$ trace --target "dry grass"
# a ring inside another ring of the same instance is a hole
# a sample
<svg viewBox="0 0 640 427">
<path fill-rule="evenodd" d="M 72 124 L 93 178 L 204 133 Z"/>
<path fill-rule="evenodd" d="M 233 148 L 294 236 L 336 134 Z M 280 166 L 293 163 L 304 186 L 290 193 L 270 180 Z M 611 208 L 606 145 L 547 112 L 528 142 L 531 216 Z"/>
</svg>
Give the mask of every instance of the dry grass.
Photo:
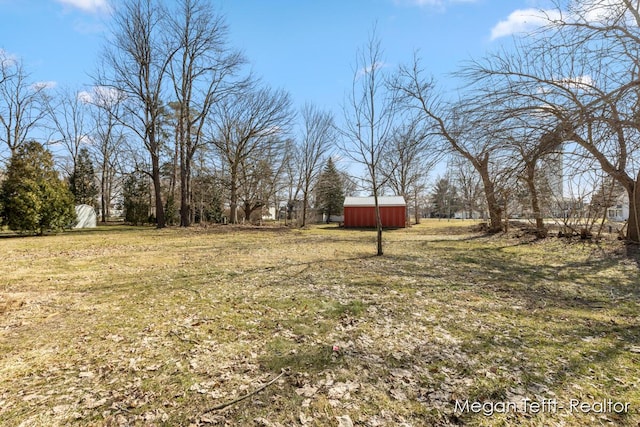
<svg viewBox="0 0 640 427">
<path fill-rule="evenodd" d="M 2 238 L 0 248 L 5 272 L 0 279 L 0 424 L 9 426 L 98 425 L 350 425 L 374 426 L 415 425 L 637 425 L 640 421 L 640 330 L 638 258 L 617 241 L 597 244 L 550 239 L 528 242 L 506 236 L 483 236 L 470 232 L 468 221 L 429 221 L 415 228 L 385 232 L 385 256 L 373 258 L 375 233 L 321 226 L 303 230 L 216 227 L 186 230 L 115 227 L 36 238 Z M 536 403 L 555 398 L 558 408 L 487 414 L 456 410 L 455 402 L 521 402 L 524 397 Z M 571 398 L 589 403 L 609 399 L 630 404 L 627 413 L 570 411 Z M 252 392 L 286 369 L 289 373 L 261 392 L 219 411 L 206 410 Z"/>
</svg>

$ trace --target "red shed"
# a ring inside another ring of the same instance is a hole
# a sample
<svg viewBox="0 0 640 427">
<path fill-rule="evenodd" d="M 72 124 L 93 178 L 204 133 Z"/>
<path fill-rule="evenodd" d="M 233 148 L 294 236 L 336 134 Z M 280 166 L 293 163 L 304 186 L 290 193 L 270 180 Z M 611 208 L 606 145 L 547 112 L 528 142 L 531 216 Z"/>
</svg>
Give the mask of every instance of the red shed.
<svg viewBox="0 0 640 427">
<path fill-rule="evenodd" d="M 346 197 L 344 203 L 344 227 L 376 227 L 374 197 Z M 406 224 L 406 202 L 402 196 L 379 196 L 378 199 L 382 224 L 386 228 L 403 228 Z"/>
</svg>

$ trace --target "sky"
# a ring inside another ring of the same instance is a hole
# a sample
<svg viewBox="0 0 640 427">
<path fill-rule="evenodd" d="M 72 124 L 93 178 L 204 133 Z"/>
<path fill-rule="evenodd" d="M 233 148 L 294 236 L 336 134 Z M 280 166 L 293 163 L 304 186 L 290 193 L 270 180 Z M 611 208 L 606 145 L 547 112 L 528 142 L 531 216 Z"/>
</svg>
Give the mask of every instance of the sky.
<svg viewBox="0 0 640 427">
<path fill-rule="evenodd" d="M 512 35 L 535 25 L 535 13 L 543 0 L 211 0 L 225 17 L 229 28 L 229 44 L 243 51 L 253 72 L 271 86 L 289 91 L 297 108 L 309 101 L 342 117 L 342 105 L 353 78 L 357 50 L 365 45 L 374 27 L 382 45 L 385 66 L 391 67 L 410 62 L 415 51 L 421 59 L 427 73 L 434 76 L 443 87 L 447 87 L 451 79 L 450 75 L 466 60 L 481 57 L 511 40 Z M 32 79 L 53 86 L 82 90 L 90 89 L 96 64 L 108 30 L 111 10 L 107 0 L 0 0 L 0 48 L 10 55 L 21 58 Z"/>
<path fill-rule="evenodd" d="M 418 52 L 428 72 L 446 85 L 447 73 L 454 72 L 462 60 L 479 57 L 496 48 L 513 33 L 524 28 L 525 22 L 533 20 L 526 12 L 538 7 L 538 2 L 531 0 L 219 0 L 212 0 L 226 19 L 229 29 L 229 43 L 244 52 L 255 74 L 274 87 L 288 89 L 297 105 L 309 101 L 328 109 L 333 109 L 343 102 L 345 92 L 351 83 L 357 49 L 364 46 L 374 26 L 384 49 L 385 64 L 392 66 L 410 62 L 414 51 Z M 109 24 L 110 8 L 106 0 L 0 0 L 0 49 L 23 60 L 33 79 L 59 86 L 77 88 L 89 87 Z"/>
</svg>

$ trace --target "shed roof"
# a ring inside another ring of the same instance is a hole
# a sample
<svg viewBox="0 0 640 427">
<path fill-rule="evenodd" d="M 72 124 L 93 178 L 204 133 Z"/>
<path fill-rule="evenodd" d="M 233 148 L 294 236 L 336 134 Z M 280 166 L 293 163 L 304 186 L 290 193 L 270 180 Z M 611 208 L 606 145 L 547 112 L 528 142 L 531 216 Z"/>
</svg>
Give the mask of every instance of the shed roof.
<svg viewBox="0 0 640 427">
<path fill-rule="evenodd" d="M 374 197 L 346 197 L 344 203 L 344 207 L 371 207 L 375 206 Z M 379 206 L 407 206 L 403 196 L 378 196 L 378 202 Z"/>
</svg>

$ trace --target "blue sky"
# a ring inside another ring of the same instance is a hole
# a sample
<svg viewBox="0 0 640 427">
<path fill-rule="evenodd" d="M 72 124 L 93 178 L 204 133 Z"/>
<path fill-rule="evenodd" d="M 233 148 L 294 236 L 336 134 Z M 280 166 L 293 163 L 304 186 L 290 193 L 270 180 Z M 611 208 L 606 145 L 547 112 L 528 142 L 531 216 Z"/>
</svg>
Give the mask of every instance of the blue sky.
<svg viewBox="0 0 640 427">
<path fill-rule="evenodd" d="M 391 67 L 410 61 L 414 51 L 418 51 L 426 70 L 446 88 L 450 73 L 456 70 L 462 60 L 477 58 L 511 40 L 511 34 L 530 28 L 535 22 L 534 13 L 543 0 L 212 0 L 225 17 L 230 30 L 229 44 L 244 51 L 255 74 L 274 87 L 289 90 L 297 107 L 308 101 L 322 108 L 333 111 L 339 122 L 342 117 L 341 105 L 351 84 L 357 49 L 364 46 L 375 24 L 385 54 L 385 64 Z M 33 80 L 71 89 L 86 90 L 91 86 L 91 79 L 110 19 L 110 9 L 106 0 L 0 0 L 0 49 L 22 59 Z"/>
<path fill-rule="evenodd" d="M 245 52 L 255 73 L 273 86 L 289 90 L 297 104 L 311 101 L 327 109 L 337 109 L 351 83 L 356 50 L 363 46 L 375 23 L 385 51 L 385 62 L 391 66 L 410 61 L 414 50 L 418 50 L 428 71 L 445 84 L 449 72 L 453 72 L 461 61 L 494 49 L 514 31 L 521 29 L 527 19 L 525 11 L 540 5 L 534 0 L 231 0 L 220 0 L 215 3 L 226 17 L 230 32 L 230 43 Z M 23 59 L 34 80 L 50 82 L 63 87 L 86 88 L 91 84 L 90 75 L 94 69 L 109 19 L 109 8 L 104 0 L 0 0 L 0 49 Z M 501 28 L 503 37 L 496 37 L 495 31 Z"/>
</svg>

